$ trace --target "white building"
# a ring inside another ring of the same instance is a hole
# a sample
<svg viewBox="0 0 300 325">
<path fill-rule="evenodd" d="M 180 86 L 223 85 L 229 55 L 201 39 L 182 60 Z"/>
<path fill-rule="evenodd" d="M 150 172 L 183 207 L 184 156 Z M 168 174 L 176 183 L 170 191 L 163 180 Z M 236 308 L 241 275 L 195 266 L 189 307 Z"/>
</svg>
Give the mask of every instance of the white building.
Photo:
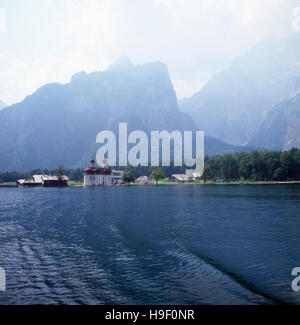
<svg viewBox="0 0 300 325">
<path fill-rule="evenodd" d="M 112 170 L 108 168 L 97 168 L 93 165 L 95 165 L 95 160 L 91 159 L 93 160 L 90 161 L 91 165 L 90 167 L 85 169 L 84 174 L 84 186 L 99 186 L 110 185 L 113 183 L 113 179 Z"/>
<path fill-rule="evenodd" d="M 16 182 L 19 187 L 63 187 L 68 186 L 68 182 L 69 180 L 68 176 L 64 175 L 60 176 L 54 175 L 34 175 L 32 176 L 31 176 L 27 179 L 21 179 Z"/>
<path fill-rule="evenodd" d="M 196 181 L 200 180 L 201 176 L 201 174 L 197 172 L 193 172 L 190 178 L 189 179 L 189 180 Z"/>
<path fill-rule="evenodd" d="M 112 170 L 113 184 L 121 184 L 123 181 L 123 177 L 124 171 L 116 170 Z"/>
<path fill-rule="evenodd" d="M 175 182 L 184 182 L 188 181 L 188 177 L 184 174 L 174 174 L 170 177 L 170 181 Z"/>
<path fill-rule="evenodd" d="M 135 182 L 138 183 L 152 183 L 152 180 L 147 176 L 139 176 L 141 177 L 137 178 Z"/>
</svg>

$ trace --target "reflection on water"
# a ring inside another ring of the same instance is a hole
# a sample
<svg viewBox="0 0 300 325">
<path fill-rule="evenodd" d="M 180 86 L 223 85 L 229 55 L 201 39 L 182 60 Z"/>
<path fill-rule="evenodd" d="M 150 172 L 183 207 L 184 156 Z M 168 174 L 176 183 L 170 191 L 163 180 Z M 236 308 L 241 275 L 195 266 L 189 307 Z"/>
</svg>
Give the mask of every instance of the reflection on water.
<svg viewBox="0 0 300 325">
<path fill-rule="evenodd" d="M 237 186 L 207 186 L 122 187 L 90 188 L 70 188 L 0 189 L 0 266 L 6 269 L 7 291 L 0 294 L 0 304 L 244 304 L 300 303 L 300 294 L 291 291 L 291 271 L 296 266 L 300 266 L 300 185 Z"/>
</svg>

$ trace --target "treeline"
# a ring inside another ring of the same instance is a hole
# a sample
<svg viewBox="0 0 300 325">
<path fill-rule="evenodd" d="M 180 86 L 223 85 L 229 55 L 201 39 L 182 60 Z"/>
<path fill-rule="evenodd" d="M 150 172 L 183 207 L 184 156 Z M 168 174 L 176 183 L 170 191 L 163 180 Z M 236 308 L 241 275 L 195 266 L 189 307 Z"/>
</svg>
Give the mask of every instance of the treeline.
<svg viewBox="0 0 300 325">
<path fill-rule="evenodd" d="M 227 180 L 241 180 L 266 181 L 279 181 L 300 180 L 300 150 L 295 148 L 291 149 L 292 150 L 281 152 L 271 152 L 267 151 L 257 152 L 259 151 L 237 153 L 233 154 L 226 154 L 216 157 L 207 157 L 205 160 L 205 164 L 204 179 L 210 179 L 216 177 L 221 177 Z"/>
<path fill-rule="evenodd" d="M 9 172 L 0 172 L 0 183 L 15 182 L 20 179 L 26 179 L 33 175 L 39 175 L 43 174 L 48 175 L 57 175 L 59 168 L 52 170 L 44 169 L 36 169 L 29 172 L 17 172 L 13 171 Z M 156 167 L 150 167 L 152 166 L 147 167 L 141 166 L 135 167 L 130 166 L 126 167 L 118 167 L 115 169 L 126 171 L 131 171 L 135 178 L 146 175 L 149 176 Z M 59 172 L 68 176 L 71 181 L 83 181 L 84 168 L 68 169 L 63 168 L 63 171 Z M 180 174 L 185 173 L 186 166 L 178 167 L 171 166 L 167 167 L 160 167 L 164 172 L 166 177 L 170 177 L 173 174 Z"/>
<path fill-rule="evenodd" d="M 171 166 L 153 167 L 151 166 L 147 167 L 143 166 L 131 167 L 133 166 L 129 166 L 125 168 L 117 168 L 120 170 L 129 171 L 133 174 L 135 178 L 137 178 L 141 176 L 150 176 L 153 171 L 158 168 L 162 169 L 165 175 L 165 177 L 169 177 L 174 174 L 185 174 L 186 166 L 175 166 L 177 167 Z"/>
<path fill-rule="evenodd" d="M 220 177 L 228 181 L 231 180 L 242 180 L 265 181 L 277 181 L 300 180 L 300 150 L 295 148 L 288 151 L 280 152 L 261 151 L 243 152 L 231 154 L 226 154 L 214 157 L 205 157 L 205 167 L 203 177 L 204 180 L 213 179 Z M 130 171 L 137 177 L 144 175 L 149 176 L 156 167 L 129 167 L 125 170 Z M 184 174 L 187 167 L 186 166 L 178 167 L 171 166 L 169 167 L 161 167 L 167 177 L 169 177 L 173 174 Z"/>
<path fill-rule="evenodd" d="M 44 169 L 36 169 L 29 172 L 22 173 L 13 171 L 11 172 L 0 172 L 0 183 L 3 182 L 15 182 L 20 179 L 26 179 L 29 177 L 33 175 L 40 175 L 44 174 L 47 175 L 56 175 L 60 174 L 67 175 L 71 181 L 78 181 L 83 180 L 84 169 L 82 168 L 70 169 L 66 169 L 61 166 L 57 168 L 52 170 Z"/>
<path fill-rule="evenodd" d="M 282 152 L 258 151 L 236 153 L 234 154 L 226 154 L 219 156 L 205 158 L 205 168 L 203 176 L 204 180 L 213 179 L 220 176 L 226 180 L 241 180 L 266 181 L 277 181 L 300 180 L 300 149 L 293 148 L 291 150 Z M 20 179 L 25 179 L 36 174 L 46 174 L 55 175 L 62 173 L 68 176 L 71 181 L 79 181 L 83 179 L 84 169 L 80 168 L 72 169 L 65 169 L 61 166 L 53 170 L 41 169 L 37 169 L 27 173 L 9 172 L 0 172 L 0 182 L 14 182 Z M 132 167 L 130 166 L 126 168 L 116 168 L 122 170 L 131 171 L 136 178 L 144 175 L 149 176 L 156 167 L 142 167 L 144 166 Z M 164 172 L 166 177 L 170 177 L 173 174 L 184 174 L 187 166 L 178 167 L 170 166 L 161 168 Z"/>
</svg>

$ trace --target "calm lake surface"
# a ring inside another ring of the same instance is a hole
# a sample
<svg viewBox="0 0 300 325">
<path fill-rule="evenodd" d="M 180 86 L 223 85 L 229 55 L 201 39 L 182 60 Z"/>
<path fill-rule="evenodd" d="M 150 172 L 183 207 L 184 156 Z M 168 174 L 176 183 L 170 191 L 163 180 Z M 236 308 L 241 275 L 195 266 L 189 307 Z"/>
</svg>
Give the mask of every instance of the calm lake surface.
<svg viewBox="0 0 300 325">
<path fill-rule="evenodd" d="M 300 265 L 300 185 L 253 185 L 249 186 L 227 185 L 208 186 L 120 187 L 90 188 L 36 188 L 30 189 L 0 188 L 0 266 L 6 270 L 7 292 L 0 292 L 0 304 L 272 304 L 285 303 L 300 304 L 300 292 L 294 293 L 291 288 L 292 269 Z"/>
</svg>

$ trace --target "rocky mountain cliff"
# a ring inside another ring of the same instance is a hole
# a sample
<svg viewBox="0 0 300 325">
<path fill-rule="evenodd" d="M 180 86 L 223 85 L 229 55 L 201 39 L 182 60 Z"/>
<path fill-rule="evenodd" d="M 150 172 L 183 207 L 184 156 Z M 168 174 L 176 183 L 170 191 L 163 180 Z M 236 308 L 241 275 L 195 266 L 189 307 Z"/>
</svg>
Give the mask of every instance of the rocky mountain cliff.
<svg viewBox="0 0 300 325">
<path fill-rule="evenodd" d="M 289 99 L 284 101 L 272 109 L 267 116 L 255 138 L 249 143 L 258 147 L 271 149 L 274 150 L 288 150 L 294 147 L 300 148 L 300 93 L 299 93 Z"/>
<path fill-rule="evenodd" d="M 298 32 L 283 39 L 266 40 L 235 60 L 228 69 L 212 77 L 200 91 L 190 98 L 179 101 L 179 105 L 182 111 L 190 113 L 198 128 L 204 130 L 209 135 L 231 144 L 240 145 L 246 144 L 254 138 L 269 111 L 292 94 L 300 74 L 300 37 Z"/>
<path fill-rule="evenodd" d="M 128 133 L 132 130 L 142 130 L 146 132 L 153 130 L 197 130 L 189 114 L 180 111 L 177 104 L 177 98 L 170 79 L 166 65 L 158 62 L 141 65 L 133 65 L 128 58 L 123 58 L 105 71 L 96 72 L 88 74 L 82 72 L 74 75 L 70 83 L 64 85 L 58 84 L 49 84 L 42 87 L 19 103 L 6 108 L 0 112 L 0 171 L 13 170 L 26 171 L 36 168 L 54 168 L 61 164 L 66 167 L 85 166 L 92 156 L 94 157 L 99 146 L 95 143 L 98 132 L 105 130 L 117 131 L 119 122 L 128 122 Z M 215 154 L 235 151 L 240 149 L 217 140 L 206 137 L 206 154 Z"/>
</svg>

